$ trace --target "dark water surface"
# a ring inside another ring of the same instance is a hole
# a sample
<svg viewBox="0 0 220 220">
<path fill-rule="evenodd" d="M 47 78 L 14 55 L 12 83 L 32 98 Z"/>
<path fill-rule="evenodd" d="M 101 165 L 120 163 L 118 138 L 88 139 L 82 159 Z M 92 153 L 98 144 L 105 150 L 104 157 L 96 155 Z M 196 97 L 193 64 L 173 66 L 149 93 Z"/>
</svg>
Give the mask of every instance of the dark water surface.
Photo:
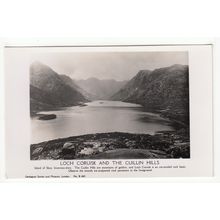
<svg viewBox="0 0 220 220">
<path fill-rule="evenodd" d="M 173 130 L 168 121 L 163 119 L 157 114 L 145 112 L 142 106 L 136 104 L 120 102 L 120 101 L 102 101 L 95 101 L 87 103 L 86 102 L 87 106 L 80 107 L 80 106 L 69 107 L 58 111 L 53 111 L 41 112 L 39 113 L 52 114 L 56 114 L 58 118 L 51 120 L 42 121 L 35 118 L 31 118 L 31 127 L 32 143 L 38 143 L 44 141 L 65 137 L 87 134 L 98 133 L 113 132 L 117 131 L 119 132 L 140 133 L 153 134 L 158 131 L 169 130 Z"/>
</svg>

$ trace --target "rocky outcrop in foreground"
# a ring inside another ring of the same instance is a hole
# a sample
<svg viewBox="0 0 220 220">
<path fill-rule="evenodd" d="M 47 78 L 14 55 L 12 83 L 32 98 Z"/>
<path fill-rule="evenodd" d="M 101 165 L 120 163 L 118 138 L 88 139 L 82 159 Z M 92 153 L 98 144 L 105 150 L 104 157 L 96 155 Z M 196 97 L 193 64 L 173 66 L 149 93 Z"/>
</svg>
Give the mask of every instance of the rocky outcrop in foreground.
<svg viewBox="0 0 220 220">
<path fill-rule="evenodd" d="M 53 140 L 31 145 L 30 156 L 32 160 L 47 160 L 90 159 L 148 159 L 161 158 L 159 159 L 168 158 L 190 158 L 190 152 L 189 135 L 186 130 L 183 129 L 178 131 L 173 131 L 159 132 L 155 135 L 122 133 L 121 132 L 105 133 L 91 134 L 71 137 Z"/>
</svg>

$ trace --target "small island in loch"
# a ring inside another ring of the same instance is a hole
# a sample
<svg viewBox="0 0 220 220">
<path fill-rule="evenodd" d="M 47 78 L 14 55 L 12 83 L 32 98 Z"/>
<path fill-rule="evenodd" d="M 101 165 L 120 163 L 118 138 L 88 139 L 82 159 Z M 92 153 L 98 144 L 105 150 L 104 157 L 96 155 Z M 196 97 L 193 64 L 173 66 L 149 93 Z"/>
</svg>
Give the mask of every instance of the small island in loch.
<svg viewBox="0 0 220 220">
<path fill-rule="evenodd" d="M 51 120 L 56 118 L 57 116 L 54 114 L 39 114 L 41 115 L 37 115 L 39 120 Z"/>
</svg>

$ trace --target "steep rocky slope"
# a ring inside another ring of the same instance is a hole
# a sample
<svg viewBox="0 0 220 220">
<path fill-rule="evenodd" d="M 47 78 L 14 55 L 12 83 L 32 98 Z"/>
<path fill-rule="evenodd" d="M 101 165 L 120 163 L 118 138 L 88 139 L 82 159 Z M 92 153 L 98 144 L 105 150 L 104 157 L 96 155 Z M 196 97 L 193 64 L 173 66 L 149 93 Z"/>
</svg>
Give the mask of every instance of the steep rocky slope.
<svg viewBox="0 0 220 220">
<path fill-rule="evenodd" d="M 96 97 L 93 95 L 89 93 L 78 85 L 73 79 L 68 76 L 64 75 L 60 75 L 60 76 L 64 82 L 72 88 L 79 92 L 88 100 L 94 100 Z"/>
<path fill-rule="evenodd" d="M 30 67 L 30 101 L 31 99 L 30 105 L 31 111 L 34 112 L 41 110 L 47 110 L 52 108 L 63 107 L 71 106 L 76 105 L 80 102 L 84 102 L 88 100 L 78 91 L 63 80 L 63 78 L 49 67 L 43 64 L 38 62 L 34 62 Z"/>
<path fill-rule="evenodd" d="M 149 111 L 160 112 L 164 116 L 174 120 L 176 120 L 185 124 L 189 124 L 189 79 L 188 66 L 184 65 L 176 65 L 164 68 L 156 69 L 152 71 L 147 70 L 143 70 L 139 71 L 137 75 L 132 78 L 119 92 L 112 96 L 112 100 L 118 100 L 127 102 L 131 102 L 141 104 Z"/>
</svg>

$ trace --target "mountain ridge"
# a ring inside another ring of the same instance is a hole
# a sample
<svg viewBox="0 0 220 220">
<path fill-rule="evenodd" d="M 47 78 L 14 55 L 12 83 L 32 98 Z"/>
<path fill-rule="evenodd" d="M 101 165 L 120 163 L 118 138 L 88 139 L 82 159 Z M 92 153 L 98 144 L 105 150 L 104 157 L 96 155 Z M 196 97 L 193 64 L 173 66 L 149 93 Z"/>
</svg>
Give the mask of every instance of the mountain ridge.
<svg viewBox="0 0 220 220">
<path fill-rule="evenodd" d="M 55 72 L 53 69 L 46 65 L 39 62 L 33 62 L 30 67 L 30 100 L 31 98 L 30 106 L 31 112 L 35 112 L 41 110 L 47 110 L 53 108 L 67 107 L 71 106 L 76 105 L 80 102 L 85 102 L 89 100 L 82 95 L 82 94 L 73 87 L 72 87 L 63 80 L 62 76 Z"/>
<path fill-rule="evenodd" d="M 92 94 L 95 99 L 106 99 L 108 100 L 113 94 L 121 89 L 127 82 L 126 80 L 124 81 L 118 81 L 114 79 L 99 79 L 95 77 L 91 77 L 87 79 L 75 80 L 74 80 L 79 87 L 80 87 L 90 94 Z"/>
<path fill-rule="evenodd" d="M 160 68 L 150 71 L 152 70 L 142 70 L 137 73 L 124 87 L 111 97 L 112 100 L 122 101 L 140 104 L 144 106 L 147 111 L 161 112 L 162 116 L 188 124 L 189 122 L 189 84 L 188 67 L 189 66 L 185 65 L 176 64 L 168 67 Z"/>
</svg>

